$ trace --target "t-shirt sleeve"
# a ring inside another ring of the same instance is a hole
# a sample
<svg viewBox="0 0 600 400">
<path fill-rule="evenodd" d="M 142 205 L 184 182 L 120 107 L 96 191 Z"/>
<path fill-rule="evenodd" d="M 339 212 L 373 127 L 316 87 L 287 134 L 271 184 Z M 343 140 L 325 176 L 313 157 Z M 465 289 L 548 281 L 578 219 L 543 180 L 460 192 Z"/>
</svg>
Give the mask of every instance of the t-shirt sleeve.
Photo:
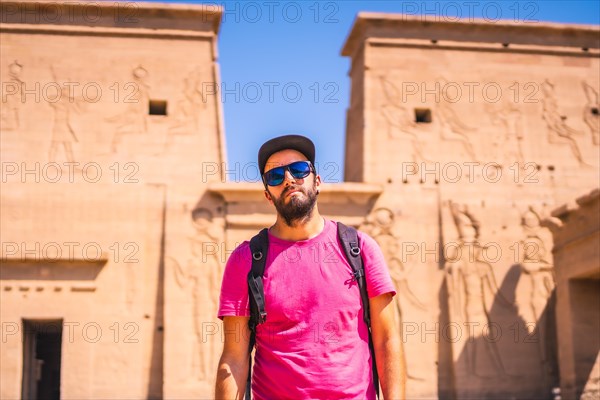
<svg viewBox="0 0 600 400">
<path fill-rule="evenodd" d="M 227 261 L 223 276 L 219 301 L 218 317 L 221 319 L 226 316 L 250 316 L 249 305 L 249 297 L 247 281 L 247 276 L 251 267 L 251 254 L 248 242 L 244 242 L 234 250 Z"/>
<path fill-rule="evenodd" d="M 382 252 L 376 241 L 368 235 L 363 232 L 359 232 L 359 235 L 367 284 L 367 290 L 369 298 L 373 298 L 382 294 L 389 293 L 396 294 L 395 288 L 392 281 L 387 265 Z"/>
</svg>

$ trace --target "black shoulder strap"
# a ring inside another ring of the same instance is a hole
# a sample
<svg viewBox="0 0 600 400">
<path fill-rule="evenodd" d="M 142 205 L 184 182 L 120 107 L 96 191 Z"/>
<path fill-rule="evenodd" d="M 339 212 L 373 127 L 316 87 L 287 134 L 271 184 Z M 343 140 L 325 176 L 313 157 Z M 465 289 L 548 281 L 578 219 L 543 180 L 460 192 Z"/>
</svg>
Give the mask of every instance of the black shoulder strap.
<svg viewBox="0 0 600 400">
<path fill-rule="evenodd" d="M 265 306 L 263 281 L 262 280 L 265 268 L 268 249 L 268 229 L 264 228 L 250 240 L 250 248 L 252 256 L 252 266 L 247 278 L 249 290 L 249 300 L 250 312 L 249 327 L 250 331 L 249 352 L 249 368 L 245 394 L 245 399 L 250 400 L 251 396 L 252 352 L 255 344 L 256 336 L 256 326 L 266 321 L 267 314 Z"/>
<path fill-rule="evenodd" d="M 360 292 L 361 300 L 363 307 L 363 318 L 368 327 L 369 335 L 369 348 L 371 353 L 373 380 L 377 396 L 379 398 L 379 382 L 371 330 L 370 309 L 364 266 L 360 248 L 357 230 L 337 221 L 338 237 L 341 243 L 347 259 L 352 268 L 354 277 L 357 282 Z"/>
<path fill-rule="evenodd" d="M 266 312 L 265 308 L 263 284 L 262 280 L 265 268 L 268 249 L 268 230 L 265 228 L 256 235 L 250 240 L 250 247 L 252 255 L 252 268 L 247 277 L 249 289 L 250 319 L 250 327 L 251 331 L 255 330 L 256 326 L 262 323 L 266 320 Z"/>
<path fill-rule="evenodd" d="M 346 257 L 352 268 L 355 280 L 356 280 L 360 290 L 361 299 L 363 306 L 363 318 L 368 327 L 370 328 L 370 316 L 369 303 L 362 257 L 360 253 L 360 246 L 356 229 L 345 225 L 341 222 L 337 222 L 338 230 L 338 236 L 342 245 Z"/>
</svg>

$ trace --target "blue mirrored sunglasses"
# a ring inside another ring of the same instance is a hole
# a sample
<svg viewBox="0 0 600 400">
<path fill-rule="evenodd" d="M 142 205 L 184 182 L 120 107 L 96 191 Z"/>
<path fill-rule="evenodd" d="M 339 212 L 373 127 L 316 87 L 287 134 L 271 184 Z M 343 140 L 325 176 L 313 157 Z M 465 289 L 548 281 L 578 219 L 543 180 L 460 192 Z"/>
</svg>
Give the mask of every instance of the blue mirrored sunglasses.
<svg viewBox="0 0 600 400">
<path fill-rule="evenodd" d="M 308 176 L 313 170 L 312 164 L 308 161 L 298 161 L 287 165 L 276 167 L 268 171 L 263 174 L 263 180 L 266 185 L 273 186 L 278 186 L 284 181 L 285 177 L 285 170 L 289 171 L 293 178 L 298 179 L 302 179 Z"/>
</svg>

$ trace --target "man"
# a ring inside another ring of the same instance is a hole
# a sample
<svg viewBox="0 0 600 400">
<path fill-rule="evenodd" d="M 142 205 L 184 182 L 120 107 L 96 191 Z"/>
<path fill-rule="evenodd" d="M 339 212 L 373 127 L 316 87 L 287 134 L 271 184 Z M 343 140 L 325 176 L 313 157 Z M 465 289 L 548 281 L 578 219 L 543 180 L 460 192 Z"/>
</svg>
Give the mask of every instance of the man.
<svg viewBox="0 0 600 400">
<path fill-rule="evenodd" d="M 269 140 L 259 149 L 258 160 L 267 200 L 278 211 L 276 220 L 269 230 L 269 248 L 263 277 L 267 320 L 256 327 L 256 349 L 252 380 L 252 390 L 254 399 L 328 399 L 332 398 L 375 399 L 375 394 L 368 341 L 368 329 L 363 319 L 360 294 L 357 283 L 352 279 L 352 270 L 338 241 L 336 223 L 320 216 L 316 200 L 322 183 L 314 168 L 315 152 L 314 144 L 307 138 L 299 135 L 286 135 Z M 218 316 L 223 319 L 224 347 L 217 371 L 216 399 L 243 399 L 248 374 L 249 350 L 249 298 L 247 276 L 251 268 L 252 256 L 248 242 L 244 242 L 232 253 L 225 268 Z M 362 233 L 358 233 L 367 283 L 375 357 L 384 399 L 404 399 L 405 373 L 393 302 L 394 288 L 381 251 L 373 239 Z"/>
</svg>

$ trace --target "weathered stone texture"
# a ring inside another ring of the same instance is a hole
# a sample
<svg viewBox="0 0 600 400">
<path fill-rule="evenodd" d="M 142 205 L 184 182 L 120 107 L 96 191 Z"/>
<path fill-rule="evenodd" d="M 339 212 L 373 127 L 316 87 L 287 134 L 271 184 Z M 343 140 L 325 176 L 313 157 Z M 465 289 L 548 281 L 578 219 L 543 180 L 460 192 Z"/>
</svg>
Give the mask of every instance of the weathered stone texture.
<svg viewBox="0 0 600 400">
<path fill-rule="evenodd" d="M 0 156 L 2 160 L 0 305 L 2 329 L 0 397 L 10 399 L 31 394 L 36 365 L 29 333 L 62 325 L 62 343 L 44 348 L 61 349 L 60 392 L 62 398 L 210 398 L 223 334 L 215 313 L 224 262 L 235 246 L 274 221 L 274 211 L 265 200 L 260 183 L 224 183 L 225 158 L 221 103 L 214 90 L 219 83 L 216 42 L 221 14 L 214 6 L 103 3 L 93 5 L 3 0 L 0 38 L 2 93 Z M 351 96 L 348 110 L 344 184 L 325 184 L 318 198 L 322 214 L 365 230 L 382 246 L 398 295 L 394 300 L 408 365 L 408 398 L 548 398 L 560 382 L 565 399 L 577 395 L 593 396 L 596 389 L 598 310 L 585 306 L 597 300 L 598 231 L 597 192 L 579 200 L 579 208 L 555 211 L 550 233 L 549 211 L 598 186 L 600 37 L 598 27 L 537 23 L 433 22 L 403 15 L 359 14 L 342 53 L 351 58 Z M 50 4 L 70 17 L 49 21 L 43 18 Z M 91 21 L 85 10 L 101 17 Z"/>
<path fill-rule="evenodd" d="M 1 137 L 2 181 L 0 234 L 2 238 L 1 296 L 0 305 L 3 331 L 0 398 L 35 398 L 35 349 L 24 331 L 38 324 L 38 342 L 51 327 L 49 323 L 62 325 L 60 398 L 170 398 L 211 391 L 218 340 L 200 341 L 202 322 L 216 323 L 214 303 L 219 285 L 220 259 L 206 265 L 215 278 L 205 290 L 200 262 L 202 258 L 196 245 L 209 237 L 219 242 L 224 230 L 218 204 L 201 205 L 208 211 L 192 213 L 210 181 L 221 180 L 220 174 L 207 174 L 207 166 L 225 162 L 220 101 L 208 93 L 218 81 L 216 41 L 221 15 L 217 7 L 133 3 L 85 2 L 2 1 L 2 29 L 0 33 L 2 94 Z M 50 372 L 42 369 L 42 383 Z M 207 230 L 207 220 L 215 223 Z M 56 342 L 44 349 L 57 348 Z"/>
<path fill-rule="evenodd" d="M 388 209 L 394 224 L 386 227 L 398 243 L 382 242 L 391 270 L 397 263 L 403 272 L 398 298 L 409 374 L 408 397 L 475 398 L 547 398 L 559 384 L 554 320 L 555 278 L 551 233 L 541 223 L 551 210 L 577 194 L 596 187 L 598 179 L 598 102 L 600 58 L 598 28 L 580 26 L 471 22 L 426 22 L 415 16 L 364 13 L 358 17 L 341 54 L 351 57 L 352 99 L 348 113 L 348 139 L 345 171 L 347 180 L 379 183 L 385 188 L 372 210 Z"/>
<path fill-rule="evenodd" d="M 558 351 L 560 370 L 560 380 L 563 399 L 575 398 L 588 399 L 598 398 L 600 391 L 600 341 L 598 333 L 600 329 L 600 249 L 600 190 L 595 190 L 576 199 L 574 203 L 570 202 L 553 211 L 552 216 L 545 221 L 552 231 L 555 244 L 553 251 L 556 273 L 556 295 Z"/>
</svg>

